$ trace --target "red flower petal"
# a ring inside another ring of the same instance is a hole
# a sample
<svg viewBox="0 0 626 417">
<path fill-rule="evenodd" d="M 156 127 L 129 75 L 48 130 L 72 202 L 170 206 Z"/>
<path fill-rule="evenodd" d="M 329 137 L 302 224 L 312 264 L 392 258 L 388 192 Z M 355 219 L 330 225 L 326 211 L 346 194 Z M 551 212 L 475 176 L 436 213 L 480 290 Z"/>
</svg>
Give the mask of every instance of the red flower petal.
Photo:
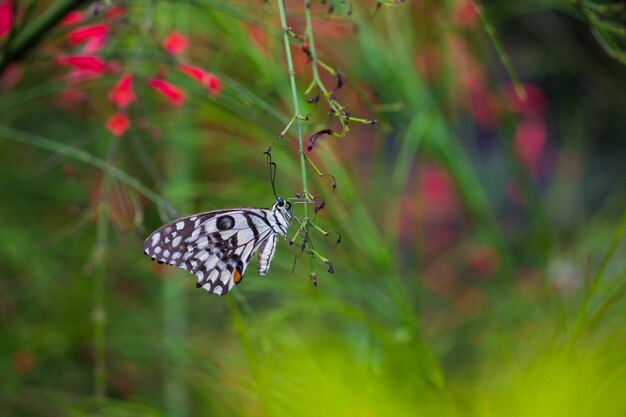
<svg viewBox="0 0 626 417">
<path fill-rule="evenodd" d="M 13 12 L 11 2 L 7 0 L 0 0 L 0 37 L 9 32 L 13 24 Z"/>
<path fill-rule="evenodd" d="M 163 80 L 158 78 L 153 77 L 148 80 L 148 85 L 169 100 L 174 106 L 178 106 L 182 105 L 185 99 L 185 93 L 176 86 Z"/>
<path fill-rule="evenodd" d="M 61 23 L 64 25 L 70 25 L 82 22 L 85 18 L 85 14 L 84 12 L 76 11 L 69 11 L 64 17 Z"/>
<path fill-rule="evenodd" d="M 106 36 L 100 37 L 93 37 L 86 41 L 84 45 L 80 52 L 87 55 L 92 55 L 99 51 L 102 46 L 106 40 Z"/>
<path fill-rule="evenodd" d="M 117 4 L 119 5 L 114 5 L 108 8 L 105 14 L 106 17 L 112 19 L 116 18 L 122 15 L 126 11 L 124 6 Z"/>
<path fill-rule="evenodd" d="M 507 86 L 505 93 L 509 109 L 513 112 L 521 115 L 530 116 L 538 115 L 544 112 L 548 104 L 548 100 L 543 90 L 538 87 L 531 84 L 524 84 L 523 86 L 526 96 L 524 99 L 518 95 L 513 85 Z"/>
<path fill-rule="evenodd" d="M 112 116 L 106 121 L 105 126 L 107 130 L 117 137 L 121 136 L 127 131 L 130 126 L 130 122 L 126 115 L 118 112 Z"/>
<path fill-rule="evenodd" d="M 35 363 L 35 357 L 31 351 L 25 350 L 18 350 L 13 353 L 12 358 L 12 364 L 17 374 L 21 375 L 25 375 L 31 372 L 34 367 Z"/>
<path fill-rule="evenodd" d="M 547 128 L 544 120 L 540 118 L 529 118 L 521 121 L 517 128 L 515 138 L 515 151 L 518 157 L 529 172 L 535 176 L 539 174 L 541 169 L 541 164 L 545 148 L 547 135 Z"/>
<path fill-rule="evenodd" d="M 216 96 L 220 94 L 223 85 L 221 81 L 215 74 L 211 73 L 207 73 L 205 83 L 211 95 Z"/>
<path fill-rule="evenodd" d="M 169 53 L 173 55 L 178 55 L 182 54 L 187 47 L 189 42 L 187 37 L 177 32 L 170 32 L 163 41 L 162 44 L 163 48 Z"/>
<path fill-rule="evenodd" d="M 23 73 L 22 67 L 18 64 L 13 63 L 8 66 L 0 76 L 0 91 L 8 90 L 12 88 L 19 83 L 22 77 Z"/>
<path fill-rule="evenodd" d="M 85 103 L 87 99 L 85 93 L 72 87 L 68 87 L 68 88 L 58 93 L 55 98 L 55 104 L 64 109 L 69 109 L 77 105 Z"/>
<path fill-rule="evenodd" d="M 453 8 L 453 19 L 457 26 L 463 29 L 467 29 L 473 27 L 478 20 L 480 11 L 476 5 L 470 0 L 461 0 L 456 3 Z"/>
<path fill-rule="evenodd" d="M 189 77 L 202 84 L 203 84 L 205 78 L 207 74 L 204 70 L 198 67 L 191 65 L 182 63 L 177 65 L 177 69 L 183 74 Z"/>
<path fill-rule="evenodd" d="M 82 55 L 64 56 L 62 55 L 56 58 L 56 63 L 60 65 L 65 65 L 74 67 L 74 68 L 82 70 L 100 74 L 107 70 L 107 63 L 103 60 L 97 57 L 93 56 Z"/>
<path fill-rule="evenodd" d="M 92 38 L 103 38 L 107 36 L 108 30 L 108 26 L 101 23 L 89 25 L 79 27 L 69 32 L 67 36 L 69 42 L 73 47 Z"/>
<path fill-rule="evenodd" d="M 108 96 L 109 100 L 116 104 L 118 108 L 122 109 L 126 107 L 135 100 L 136 96 L 132 89 L 132 76 L 129 74 L 124 74 L 116 84 L 110 91 Z"/>
<path fill-rule="evenodd" d="M 216 75 L 210 72 L 208 72 L 196 66 L 188 64 L 180 64 L 176 67 L 180 72 L 196 81 L 202 85 L 208 88 L 211 95 L 218 95 L 221 91 L 222 87 L 222 83 Z"/>
</svg>

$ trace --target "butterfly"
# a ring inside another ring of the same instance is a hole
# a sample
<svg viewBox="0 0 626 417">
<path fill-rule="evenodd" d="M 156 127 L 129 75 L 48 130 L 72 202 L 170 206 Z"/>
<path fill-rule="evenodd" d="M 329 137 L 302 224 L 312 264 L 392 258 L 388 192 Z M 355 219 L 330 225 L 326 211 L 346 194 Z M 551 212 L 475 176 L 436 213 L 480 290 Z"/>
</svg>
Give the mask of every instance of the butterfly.
<svg viewBox="0 0 626 417">
<path fill-rule="evenodd" d="M 268 272 L 275 250 L 278 236 L 285 238 L 293 215 L 293 209 L 290 202 L 286 202 L 278 196 L 271 209 L 257 208 L 239 208 L 210 211 L 178 219 L 164 225 L 150 234 L 144 243 L 144 253 L 158 263 L 177 266 L 197 276 L 197 288 L 203 287 L 209 294 L 224 295 L 243 279 L 247 268 L 254 254 L 258 251 L 257 263 L 259 274 L 263 276 Z"/>
</svg>

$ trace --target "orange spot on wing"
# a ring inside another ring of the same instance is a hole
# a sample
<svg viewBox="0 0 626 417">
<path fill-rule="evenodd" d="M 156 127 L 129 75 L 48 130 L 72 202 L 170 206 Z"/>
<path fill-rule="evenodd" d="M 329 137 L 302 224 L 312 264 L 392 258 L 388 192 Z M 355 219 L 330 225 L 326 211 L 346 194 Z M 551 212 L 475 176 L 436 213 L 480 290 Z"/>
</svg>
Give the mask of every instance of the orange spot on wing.
<svg viewBox="0 0 626 417">
<path fill-rule="evenodd" d="M 233 279 L 235 284 L 237 284 L 241 279 L 241 275 L 238 270 L 235 270 L 234 273 Z"/>
</svg>

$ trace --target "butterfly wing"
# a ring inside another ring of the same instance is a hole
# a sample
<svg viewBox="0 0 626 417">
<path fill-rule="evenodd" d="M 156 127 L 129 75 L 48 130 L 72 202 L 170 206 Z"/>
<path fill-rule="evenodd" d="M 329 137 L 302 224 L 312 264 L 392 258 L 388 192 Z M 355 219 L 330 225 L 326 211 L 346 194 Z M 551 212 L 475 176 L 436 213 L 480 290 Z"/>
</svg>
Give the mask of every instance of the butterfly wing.
<svg viewBox="0 0 626 417">
<path fill-rule="evenodd" d="M 144 253 L 156 262 L 177 266 L 196 275 L 198 279 L 196 286 L 205 288 L 208 293 L 223 295 L 241 281 L 254 254 L 264 242 L 271 238 L 276 239 L 276 233 L 272 210 L 253 208 L 212 211 L 179 219 L 166 224 L 153 232 L 144 242 Z"/>
<path fill-rule="evenodd" d="M 260 244 L 260 248 L 258 254 L 257 260 L 259 275 L 264 276 L 268 272 L 272 259 L 274 255 L 277 241 L 277 234 L 272 234 L 267 238 Z"/>
</svg>

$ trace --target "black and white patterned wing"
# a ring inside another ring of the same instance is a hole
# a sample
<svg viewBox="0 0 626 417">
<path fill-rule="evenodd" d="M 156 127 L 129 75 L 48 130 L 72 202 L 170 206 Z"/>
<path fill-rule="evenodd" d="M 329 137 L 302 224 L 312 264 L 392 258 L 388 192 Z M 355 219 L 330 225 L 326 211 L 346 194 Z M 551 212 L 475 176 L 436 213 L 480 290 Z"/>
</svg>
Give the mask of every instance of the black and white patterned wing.
<svg viewBox="0 0 626 417">
<path fill-rule="evenodd" d="M 268 272 L 271 262 L 275 252 L 277 240 L 277 234 L 272 234 L 261 242 L 257 258 L 258 270 L 260 275 L 263 276 Z"/>
<path fill-rule="evenodd" d="M 271 210 L 254 208 L 222 210 L 208 212 L 179 219 L 164 225 L 152 233 L 144 242 L 144 253 L 157 262 L 177 266 L 196 275 L 198 280 L 196 286 L 205 288 L 208 293 L 221 295 L 225 294 L 241 281 L 254 254 L 264 242 L 272 238 L 275 246 L 276 232 Z"/>
</svg>

